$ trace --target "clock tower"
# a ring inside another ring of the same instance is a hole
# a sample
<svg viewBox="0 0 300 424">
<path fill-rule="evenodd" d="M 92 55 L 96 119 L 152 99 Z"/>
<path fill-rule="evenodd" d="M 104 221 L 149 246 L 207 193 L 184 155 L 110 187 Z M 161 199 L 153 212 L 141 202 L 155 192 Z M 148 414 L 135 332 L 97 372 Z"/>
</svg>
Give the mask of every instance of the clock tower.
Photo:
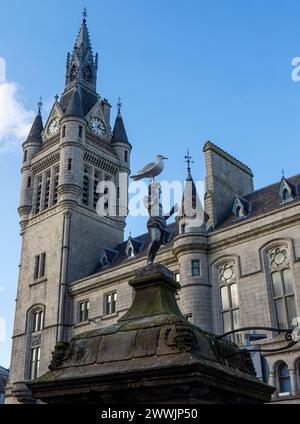
<svg viewBox="0 0 300 424">
<path fill-rule="evenodd" d="M 92 275 L 99 265 L 99 259 L 102 248 L 112 249 L 123 240 L 127 207 L 126 201 L 121 204 L 120 183 L 125 181 L 125 199 L 127 199 L 127 183 L 130 172 L 130 158 L 131 146 L 127 137 L 122 117 L 120 103 L 113 129 L 110 124 L 111 104 L 96 92 L 98 56 L 93 54 L 86 20 L 87 14 L 84 10 L 82 23 L 72 53 L 67 54 L 65 86 L 61 97 L 56 96 L 48 118 L 43 125 L 40 102 L 37 115 L 27 138 L 23 145 L 22 184 L 19 209 L 22 243 L 10 376 L 7 393 L 7 400 L 12 399 L 17 388 L 13 384 L 33 378 L 46 372 L 51 359 L 51 352 L 58 341 L 68 341 L 74 320 L 71 301 L 68 295 L 69 287 L 72 282 Z M 104 211 L 100 216 L 98 208 L 99 196 L 104 202 Z M 98 183 L 103 183 L 100 191 Z"/>
</svg>

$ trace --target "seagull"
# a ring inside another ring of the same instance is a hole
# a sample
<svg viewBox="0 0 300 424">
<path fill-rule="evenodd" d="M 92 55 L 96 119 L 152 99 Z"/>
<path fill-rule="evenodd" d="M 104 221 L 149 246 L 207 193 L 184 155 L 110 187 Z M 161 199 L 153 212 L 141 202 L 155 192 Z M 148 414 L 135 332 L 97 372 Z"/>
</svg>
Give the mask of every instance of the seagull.
<svg viewBox="0 0 300 424">
<path fill-rule="evenodd" d="M 137 172 L 137 174 L 130 177 L 135 181 L 137 181 L 144 178 L 150 178 L 155 179 L 153 178 L 157 176 L 163 171 L 164 167 L 164 162 L 162 161 L 168 159 L 168 158 L 162 155 L 157 155 L 154 160 L 155 161 L 148 164 L 144 167 L 144 168 Z"/>
</svg>

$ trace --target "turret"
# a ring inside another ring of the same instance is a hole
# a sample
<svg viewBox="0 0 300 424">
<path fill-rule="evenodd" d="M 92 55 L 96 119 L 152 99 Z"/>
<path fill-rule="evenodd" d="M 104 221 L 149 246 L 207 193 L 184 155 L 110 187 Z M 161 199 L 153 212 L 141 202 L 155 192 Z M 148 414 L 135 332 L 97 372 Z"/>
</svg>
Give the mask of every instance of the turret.
<svg viewBox="0 0 300 424">
<path fill-rule="evenodd" d="M 193 180 L 190 167 L 191 157 L 188 152 L 186 157 L 188 165 L 185 186 L 181 207 L 177 216 L 177 220 L 179 227 L 179 235 L 174 239 L 173 248 L 173 252 L 178 261 L 180 274 L 180 306 L 182 313 L 186 315 L 192 323 L 207 331 L 211 331 L 211 297 L 208 271 L 207 250 L 207 235 L 205 227 L 203 209 L 197 193 L 196 187 Z"/>
<path fill-rule="evenodd" d="M 32 158 L 41 150 L 42 146 L 42 138 L 43 124 L 42 120 L 41 111 L 42 103 L 40 98 L 38 105 L 38 112 L 35 118 L 27 138 L 22 146 L 23 150 L 23 161 L 21 170 L 22 176 L 20 199 L 18 211 L 20 216 L 20 224 L 22 231 L 25 228 L 28 220 L 32 205 L 33 189 L 33 179 L 30 166 Z"/>
<path fill-rule="evenodd" d="M 113 133 L 111 141 L 111 145 L 113 148 L 119 159 L 120 166 L 119 171 L 122 177 L 116 176 L 120 180 L 115 182 L 118 187 L 119 197 L 118 195 L 119 213 L 122 216 L 126 216 L 127 214 L 128 187 L 128 178 L 130 174 L 130 155 L 132 147 L 128 140 L 124 124 L 121 113 L 121 103 L 119 99 L 118 106 L 118 111 L 113 130 Z"/>
<path fill-rule="evenodd" d="M 77 205 L 78 198 L 82 189 L 82 173 L 78 171 L 83 169 L 83 163 L 84 143 L 86 131 L 86 123 L 83 112 L 80 93 L 78 87 L 75 87 L 72 93 L 64 115 L 61 120 L 61 133 L 60 156 L 60 167 L 58 192 L 60 197 L 60 204 L 73 207 Z"/>
</svg>

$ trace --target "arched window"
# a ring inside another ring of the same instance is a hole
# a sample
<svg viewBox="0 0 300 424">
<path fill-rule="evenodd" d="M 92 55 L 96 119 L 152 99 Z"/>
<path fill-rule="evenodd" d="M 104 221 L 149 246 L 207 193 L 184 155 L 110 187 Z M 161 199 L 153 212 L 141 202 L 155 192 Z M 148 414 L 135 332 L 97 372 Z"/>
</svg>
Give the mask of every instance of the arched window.
<svg viewBox="0 0 300 424">
<path fill-rule="evenodd" d="M 85 167 L 84 168 L 83 185 L 82 198 L 82 202 L 83 204 L 88 206 L 89 204 L 89 168 Z"/>
<path fill-rule="evenodd" d="M 234 263 L 226 262 L 219 266 L 219 277 L 221 300 L 221 312 L 222 316 L 223 328 L 224 333 L 234 330 L 240 327 L 239 314 L 239 308 L 238 289 L 234 269 Z M 239 333 L 234 335 L 229 338 L 236 343 L 241 343 L 241 337 Z"/>
<path fill-rule="evenodd" d="M 296 311 L 294 293 L 294 288 L 293 279 L 288 257 L 288 252 L 286 246 L 280 246 L 269 250 L 269 258 L 271 269 L 272 292 L 278 328 L 290 328 L 293 318 L 297 316 Z"/>
<path fill-rule="evenodd" d="M 78 71 L 77 67 L 74 65 L 73 65 L 70 72 L 70 80 L 71 82 L 77 79 Z"/>
<path fill-rule="evenodd" d="M 287 188 L 283 189 L 282 194 L 282 201 L 285 202 L 290 198 L 290 195 L 287 189 L 285 189 Z"/>
<path fill-rule="evenodd" d="M 289 371 L 287 366 L 286 363 L 283 362 L 279 364 L 277 369 L 278 371 L 278 386 L 279 392 L 280 394 L 287 393 L 291 393 L 291 384 Z"/>
<path fill-rule="evenodd" d="M 33 379 L 37 378 L 39 372 L 40 360 L 41 336 L 42 330 L 44 326 L 44 309 L 41 305 L 37 307 L 33 308 L 30 312 L 28 316 L 28 328 L 30 347 L 29 361 L 28 374 L 29 379 Z"/>
<path fill-rule="evenodd" d="M 83 70 L 83 79 L 90 83 L 92 82 L 93 77 L 93 73 L 90 65 L 86 65 Z"/>
<path fill-rule="evenodd" d="M 134 257 L 134 252 L 132 247 L 129 247 L 128 250 L 128 256 L 129 258 Z"/>
<path fill-rule="evenodd" d="M 243 217 L 241 207 L 239 206 L 237 206 L 235 216 L 236 214 L 236 218 L 240 218 L 242 215 Z"/>
</svg>

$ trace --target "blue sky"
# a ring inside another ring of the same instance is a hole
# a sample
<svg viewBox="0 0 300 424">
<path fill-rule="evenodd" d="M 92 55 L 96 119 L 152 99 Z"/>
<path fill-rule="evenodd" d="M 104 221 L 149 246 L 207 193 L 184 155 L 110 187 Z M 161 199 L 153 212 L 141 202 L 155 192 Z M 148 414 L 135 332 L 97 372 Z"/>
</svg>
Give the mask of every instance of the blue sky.
<svg viewBox="0 0 300 424">
<path fill-rule="evenodd" d="M 202 180 L 204 176 L 202 149 L 204 142 L 209 139 L 251 167 L 255 175 L 256 189 L 280 179 L 283 167 L 287 176 L 299 173 L 300 114 L 299 110 L 300 84 L 291 80 L 291 62 L 294 56 L 300 56 L 300 1 L 256 0 L 113 0 L 57 1 L 11 0 L 1 3 L 0 56 L 6 60 L 8 81 L 12 90 L 2 91 L 3 96 L 9 96 L 11 108 L 0 107 L 0 220 L 1 224 L 0 253 L 0 317 L 6 321 L 6 342 L 0 342 L 0 364 L 8 367 L 20 249 L 20 244 L 17 209 L 20 183 L 21 140 L 36 107 L 38 96 L 43 95 L 46 111 L 56 93 L 61 94 L 64 86 L 66 52 L 72 49 L 81 21 L 81 11 L 85 5 L 88 10 L 88 25 L 94 50 L 99 52 L 98 92 L 113 104 L 113 117 L 115 117 L 117 97 L 121 96 L 123 104 L 123 115 L 128 135 L 133 146 L 132 169 L 137 170 L 159 152 L 169 157 L 164 175 L 168 179 L 183 178 L 185 173 L 184 155 L 188 146 L 194 158 L 193 173 L 196 179 Z M 145 231 L 145 219 L 130 219 L 127 228 L 135 234 Z M 18 122 L 18 129 L 8 129 L 7 120 Z"/>
</svg>

